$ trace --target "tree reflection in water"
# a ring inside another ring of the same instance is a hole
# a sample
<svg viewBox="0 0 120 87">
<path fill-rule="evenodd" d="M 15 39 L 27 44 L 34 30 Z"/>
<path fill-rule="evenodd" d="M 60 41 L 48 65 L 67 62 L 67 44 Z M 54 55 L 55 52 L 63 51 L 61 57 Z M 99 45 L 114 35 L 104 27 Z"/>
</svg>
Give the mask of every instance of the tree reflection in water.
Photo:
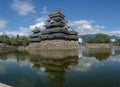
<svg viewBox="0 0 120 87">
<path fill-rule="evenodd" d="M 102 49 L 104 48 L 100 49 L 101 48 L 97 49 L 87 49 L 86 52 L 87 56 L 92 57 L 94 57 L 98 60 L 104 60 L 108 59 L 111 53 L 111 49 Z"/>
</svg>

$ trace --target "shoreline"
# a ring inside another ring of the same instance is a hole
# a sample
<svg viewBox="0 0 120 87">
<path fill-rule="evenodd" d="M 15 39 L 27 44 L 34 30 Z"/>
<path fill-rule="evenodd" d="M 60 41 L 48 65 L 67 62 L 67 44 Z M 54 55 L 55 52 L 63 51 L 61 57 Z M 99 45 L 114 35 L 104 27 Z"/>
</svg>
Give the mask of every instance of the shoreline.
<svg viewBox="0 0 120 87">
<path fill-rule="evenodd" d="M 2 83 L 0 83 L 0 87 L 13 87 Z"/>
<path fill-rule="evenodd" d="M 114 48 L 120 48 L 120 46 L 111 46 Z"/>
<path fill-rule="evenodd" d="M 15 51 L 16 49 L 16 47 L 14 46 L 0 46 L 0 53 L 9 52 Z"/>
<path fill-rule="evenodd" d="M 108 43 L 97 44 L 95 43 L 85 43 L 87 44 L 83 47 L 88 48 L 96 48 L 94 49 L 99 48 L 112 48 L 113 47 L 112 44 Z"/>
</svg>

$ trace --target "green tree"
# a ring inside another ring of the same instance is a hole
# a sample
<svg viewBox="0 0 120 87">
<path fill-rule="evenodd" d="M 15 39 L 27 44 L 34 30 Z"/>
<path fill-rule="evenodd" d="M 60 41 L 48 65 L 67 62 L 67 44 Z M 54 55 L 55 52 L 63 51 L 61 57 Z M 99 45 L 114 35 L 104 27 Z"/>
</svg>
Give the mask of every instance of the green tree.
<svg viewBox="0 0 120 87">
<path fill-rule="evenodd" d="M 110 37 L 106 34 L 97 34 L 95 38 L 89 38 L 87 42 L 90 43 L 110 43 Z"/>
<path fill-rule="evenodd" d="M 17 38 L 19 44 L 17 45 L 22 46 L 27 46 L 29 43 L 29 41 L 27 37 L 23 36 L 19 36 L 19 38 Z"/>
<path fill-rule="evenodd" d="M 9 44 L 10 42 L 9 37 L 7 35 L 4 35 L 0 36 L 0 43 L 2 43 Z"/>
<path fill-rule="evenodd" d="M 10 44 L 10 41 L 8 36 L 7 35 L 3 35 L 2 38 L 3 38 L 2 42 L 8 44 Z"/>
<path fill-rule="evenodd" d="M 115 41 L 115 45 L 116 44 L 120 46 L 120 39 L 119 39 Z"/>
<path fill-rule="evenodd" d="M 106 34 L 97 34 L 95 38 L 95 42 L 98 43 L 110 43 L 110 39 L 108 35 Z"/>
<path fill-rule="evenodd" d="M 10 37 L 10 44 L 8 45 L 18 46 L 18 43 L 16 38 L 12 37 L 11 39 Z"/>
<path fill-rule="evenodd" d="M 17 46 L 27 46 L 29 44 L 29 40 L 28 37 L 16 35 L 18 36 L 15 38 L 14 37 L 10 38 L 10 45 Z"/>
<path fill-rule="evenodd" d="M 90 38 L 86 41 L 89 43 L 94 43 L 94 41 L 95 43 L 94 38 Z"/>
<path fill-rule="evenodd" d="M 15 37 L 8 38 L 10 37 L 6 35 L 2 35 L 1 37 L 0 35 L 0 43 L 5 43 L 7 45 L 20 46 L 27 46 L 29 43 L 29 38 L 24 36 L 20 36 L 18 35 Z"/>
</svg>

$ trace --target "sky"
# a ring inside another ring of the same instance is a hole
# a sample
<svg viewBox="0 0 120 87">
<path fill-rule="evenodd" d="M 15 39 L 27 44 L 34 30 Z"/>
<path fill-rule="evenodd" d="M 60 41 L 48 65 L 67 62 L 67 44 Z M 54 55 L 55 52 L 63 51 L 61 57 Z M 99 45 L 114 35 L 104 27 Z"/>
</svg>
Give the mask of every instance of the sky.
<svg viewBox="0 0 120 87">
<path fill-rule="evenodd" d="M 44 25 L 47 24 L 46 21 L 46 19 L 50 18 L 48 16 L 48 14 L 56 10 L 57 10 L 61 9 L 66 17 L 64 18 L 68 21 L 67 24 L 78 32 L 79 32 L 80 35 L 90 34 L 103 33 L 111 35 L 115 35 L 120 37 L 120 0 L 0 0 L 0 34 L 5 34 L 15 36 L 18 34 L 24 36 L 32 34 L 32 30 L 36 27 L 39 27 L 40 29 L 44 29 Z"/>
</svg>

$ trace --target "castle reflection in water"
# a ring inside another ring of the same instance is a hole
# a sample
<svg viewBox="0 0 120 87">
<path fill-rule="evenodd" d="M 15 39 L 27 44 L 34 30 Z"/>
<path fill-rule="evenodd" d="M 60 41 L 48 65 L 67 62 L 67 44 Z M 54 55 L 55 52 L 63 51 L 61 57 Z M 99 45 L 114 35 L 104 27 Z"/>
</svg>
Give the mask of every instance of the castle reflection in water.
<svg viewBox="0 0 120 87">
<path fill-rule="evenodd" d="M 76 50 L 72 50 L 66 51 L 68 50 L 62 51 L 32 51 L 26 52 L 20 51 L 5 53 L 0 53 L 0 61 L 10 64 L 8 63 L 15 63 L 19 64 L 20 67 L 28 66 L 36 72 L 41 75 L 41 73 L 43 74 L 47 74 L 49 81 L 58 87 L 59 86 L 60 86 L 64 83 L 66 75 L 69 71 L 70 70 L 82 72 L 85 72 L 91 69 L 93 65 L 102 66 L 102 64 L 98 62 L 105 60 L 118 61 L 120 61 L 120 49 L 116 48 L 112 48 L 114 49 L 88 49 Z M 5 70 L 6 72 L 5 66 L 1 65 L 0 66 L 0 75 L 2 72 L 2 74 L 6 73 Z M 23 83 L 26 84 L 28 83 Z"/>
<path fill-rule="evenodd" d="M 74 50 L 70 50 L 66 51 L 68 50 L 62 51 L 31 51 L 27 52 L 23 51 L 17 51 L 13 53 L 1 53 L 0 55 L 0 59 L 5 61 L 12 62 L 17 62 L 21 65 L 20 66 L 28 65 L 38 71 L 40 71 L 44 72 L 50 70 L 56 70 L 60 71 L 63 70 L 67 71 L 70 68 L 75 65 L 79 65 L 84 67 L 82 68 L 84 68 L 88 65 L 90 66 L 91 64 L 89 63 L 96 63 L 102 60 L 106 60 L 107 59 L 111 56 L 114 56 L 120 54 L 120 49 L 114 48 L 112 49 L 90 49 Z M 89 64 L 87 64 L 88 62 Z"/>
</svg>

